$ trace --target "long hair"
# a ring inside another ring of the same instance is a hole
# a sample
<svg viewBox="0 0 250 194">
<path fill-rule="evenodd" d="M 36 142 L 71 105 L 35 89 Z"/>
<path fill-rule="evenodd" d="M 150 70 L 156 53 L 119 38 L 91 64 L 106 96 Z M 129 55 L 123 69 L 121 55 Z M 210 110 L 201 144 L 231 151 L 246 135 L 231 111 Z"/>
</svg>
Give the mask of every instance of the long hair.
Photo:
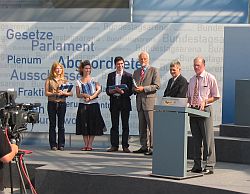
<svg viewBox="0 0 250 194">
<path fill-rule="evenodd" d="M 62 80 L 66 79 L 64 78 L 64 74 L 65 70 L 64 72 L 64 66 L 60 63 L 57 61 L 53 62 L 53 63 L 51 67 L 49 78 L 49 79 L 53 79 L 53 78 L 57 77 L 57 73 L 55 71 L 56 67 L 59 66 L 62 68 L 62 72 L 60 76 L 61 81 Z"/>
</svg>

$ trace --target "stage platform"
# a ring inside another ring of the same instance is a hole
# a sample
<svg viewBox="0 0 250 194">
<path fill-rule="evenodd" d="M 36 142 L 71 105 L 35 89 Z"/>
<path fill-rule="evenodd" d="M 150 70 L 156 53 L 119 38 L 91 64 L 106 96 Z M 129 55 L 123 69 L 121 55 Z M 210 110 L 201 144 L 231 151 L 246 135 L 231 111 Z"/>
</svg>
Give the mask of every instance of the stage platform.
<svg viewBox="0 0 250 194">
<path fill-rule="evenodd" d="M 93 151 L 81 151 L 81 143 L 71 147 L 65 147 L 65 151 L 51 151 L 47 145 L 23 145 L 22 148 L 32 150 L 33 153 L 24 157 L 26 163 L 28 167 L 32 181 L 35 185 L 38 194 L 128 194 L 158 194 L 194 193 L 211 194 L 250 193 L 250 165 L 220 162 L 217 163 L 214 174 L 193 178 L 181 180 L 175 180 L 163 178 L 158 178 L 150 176 L 152 172 L 152 157 L 141 154 L 129 153 L 123 153 L 120 148 L 120 152 L 106 152 L 107 147 L 98 145 L 98 137 L 96 141 L 96 146 Z M 130 149 L 134 150 L 138 149 L 138 144 L 130 144 Z M 188 159 L 188 168 L 192 168 L 192 161 Z"/>
</svg>

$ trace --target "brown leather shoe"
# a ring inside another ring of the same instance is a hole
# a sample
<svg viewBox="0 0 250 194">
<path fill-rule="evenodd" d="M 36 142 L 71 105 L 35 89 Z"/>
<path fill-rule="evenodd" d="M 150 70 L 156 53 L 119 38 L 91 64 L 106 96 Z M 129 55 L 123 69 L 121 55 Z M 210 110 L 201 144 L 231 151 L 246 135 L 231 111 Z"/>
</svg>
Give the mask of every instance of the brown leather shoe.
<svg viewBox="0 0 250 194">
<path fill-rule="evenodd" d="M 106 151 L 108 152 L 117 152 L 118 150 L 118 148 L 117 147 L 113 147 L 113 146 Z"/>
<path fill-rule="evenodd" d="M 123 152 L 128 153 L 132 152 L 128 149 L 130 148 L 125 147 L 123 148 Z"/>
</svg>

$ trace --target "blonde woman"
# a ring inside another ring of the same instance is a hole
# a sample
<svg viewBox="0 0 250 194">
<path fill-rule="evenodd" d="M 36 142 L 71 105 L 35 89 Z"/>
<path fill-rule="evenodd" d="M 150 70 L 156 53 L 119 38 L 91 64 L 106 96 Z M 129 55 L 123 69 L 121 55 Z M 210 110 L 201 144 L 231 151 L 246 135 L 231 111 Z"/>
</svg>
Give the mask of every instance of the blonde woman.
<svg viewBox="0 0 250 194">
<path fill-rule="evenodd" d="M 57 151 L 56 150 L 58 149 L 62 151 L 64 150 L 65 142 L 65 130 L 64 125 L 66 109 L 66 97 L 71 96 L 72 96 L 72 92 L 65 91 L 60 89 L 60 88 L 62 84 L 66 84 L 68 81 L 65 79 L 64 74 L 64 66 L 57 61 L 52 64 L 52 66 L 50 72 L 50 74 L 45 83 L 45 94 L 48 98 L 48 103 L 47 108 L 49 120 L 49 142 L 51 150 Z M 58 127 L 58 143 L 56 140 L 56 121 L 57 119 Z"/>
</svg>

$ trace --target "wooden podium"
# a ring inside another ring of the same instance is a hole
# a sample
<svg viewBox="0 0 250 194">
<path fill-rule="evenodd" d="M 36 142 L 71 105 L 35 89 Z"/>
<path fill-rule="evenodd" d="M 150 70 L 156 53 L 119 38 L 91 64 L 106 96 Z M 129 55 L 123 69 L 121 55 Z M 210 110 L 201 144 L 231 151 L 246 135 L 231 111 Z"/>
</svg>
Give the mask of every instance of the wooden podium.
<svg viewBox="0 0 250 194">
<path fill-rule="evenodd" d="M 159 105 L 155 105 L 154 118 L 153 152 L 152 165 L 152 176 L 176 179 L 182 179 L 194 177 L 198 176 L 202 176 L 202 174 L 187 172 L 187 132 L 189 128 L 189 116 L 209 117 L 210 113 L 186 107 L 166 106 Z"/>
</svg>

